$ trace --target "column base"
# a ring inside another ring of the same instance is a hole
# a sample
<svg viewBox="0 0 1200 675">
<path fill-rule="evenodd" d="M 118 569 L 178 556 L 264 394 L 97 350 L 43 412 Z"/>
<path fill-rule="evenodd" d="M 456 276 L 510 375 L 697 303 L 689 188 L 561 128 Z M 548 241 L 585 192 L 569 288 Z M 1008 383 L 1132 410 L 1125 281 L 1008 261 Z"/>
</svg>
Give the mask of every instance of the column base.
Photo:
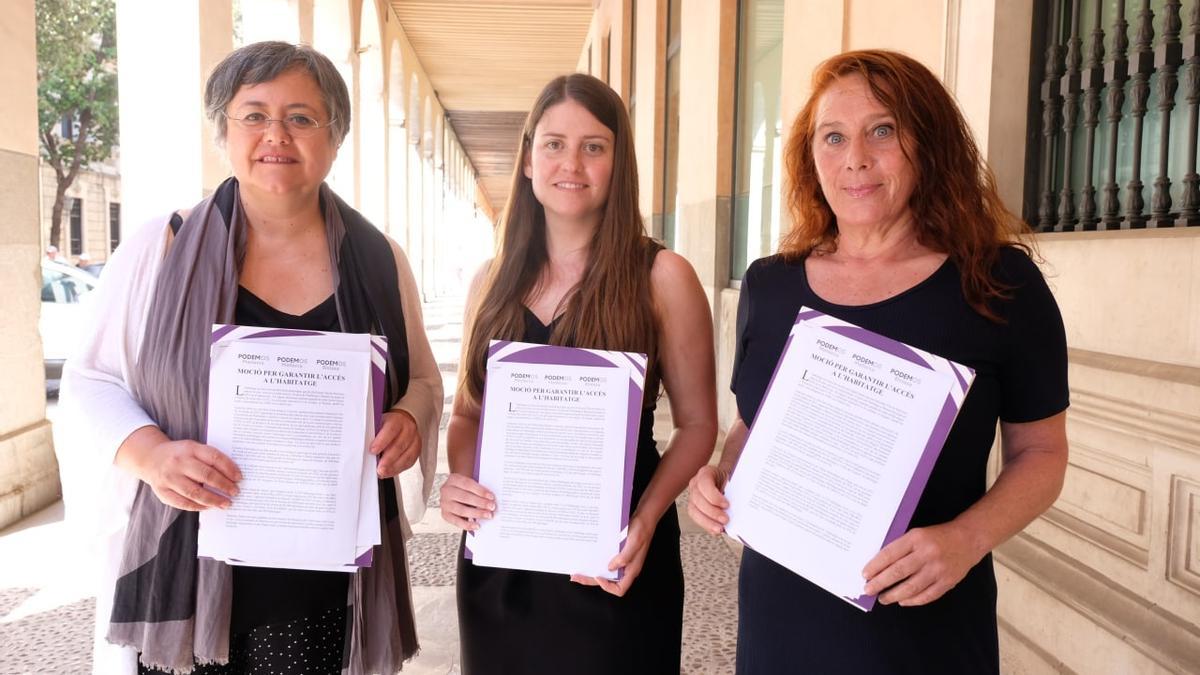
<svg viewBox="0 0 1200 675">
<path fill-rule="evenodd" d="M 54 452 L 50 421 L 44 420 L 0 437 L 0 528 L 5 527 L 48 506 L 61 497 L 61 487 L 57 460 Z"/>
</svg>

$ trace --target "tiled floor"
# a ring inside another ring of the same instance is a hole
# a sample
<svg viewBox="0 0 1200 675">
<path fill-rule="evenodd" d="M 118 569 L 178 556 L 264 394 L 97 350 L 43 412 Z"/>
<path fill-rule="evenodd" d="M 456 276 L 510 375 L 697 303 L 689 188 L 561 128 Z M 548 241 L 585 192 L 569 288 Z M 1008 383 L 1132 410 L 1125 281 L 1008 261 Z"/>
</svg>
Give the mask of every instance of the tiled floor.
<svg viewBox="0 0 1200 675">
<path fill-rule="evenodd" d="M 95 600 L 86 584 L 71 567 L 81 556 L 59 503 L 0 532 L 0 675 L 27 673 L 88 673 L 91 668 L 91 636 Z M 737 553 L 722 540 L 696 530 L 681 507 L 681 548 L 686 584 L 684 618 L 683 671 L 687 673 L 732 673 L 736 632 L 736 595 Z M 455 557 L 460 535 L 441 519 L 436 507 L 436 488 L 424 517 L 414 527 L 415 535 L 408 548 L 422 653 L 404 669 L 405 673 L 440 675 L 458 672 L 457 620 L 454 596 Z M 426 329 L 444 378 L 447 412 L 454 390 L 461 332 L 462 300 L 451 298 L 425 306 Z M 656 419 L 657 437 L 664 438 L 670 421 L 663 412 Z M 443 455 L 438 468 L 439 480 L 449 471 Z"/>
</svg>

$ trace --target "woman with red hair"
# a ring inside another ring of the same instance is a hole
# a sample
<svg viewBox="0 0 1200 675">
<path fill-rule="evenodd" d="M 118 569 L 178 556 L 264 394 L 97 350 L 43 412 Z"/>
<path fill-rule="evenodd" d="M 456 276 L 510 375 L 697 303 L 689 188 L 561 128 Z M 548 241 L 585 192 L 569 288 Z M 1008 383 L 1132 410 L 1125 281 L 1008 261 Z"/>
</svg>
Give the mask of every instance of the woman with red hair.
<svg viewBox="0 0 1200 675">
<path fill-rule="evenodd" d="M 963 116 L 945 87 L 919 62 L 896 52 L 874 50 L 843 53 L 821 64 L 813 76 L 812 95 L 792 127 L 787 149 L 788 197 L 794 223 L 777 254 L 754 262 L 744 276 L 739 303 L 737 349 L 732 380 L 739 416 L 729 430 L 720 465 L 702 468 L 692 480 L 689 513 L 701 526 L 717 534 L 728 520 L 722 489 L 739 455 L 800 306 L 806 306 L 973 368 L 977 375 L 914 513 L 909 531 L 883 548 L 862 571 L 865 593 L 879 595 L 876 609 L 866 614 L 750 549 L 745 550 L 739 580 L 738 672 L 892 673 L 999 672 L 995 579 L 989 551 L 1025 527 L 1054 502 L 1061 488 L 1067 459 L 1065 412 L 1068 402 L 1065 335 L 1059 310 L 1023 239 L 1027 231 L 1005 208 Z M 998 420 L 1004 463 L 995 484 L 987 488 L 986 467 Z"/>
</svg>

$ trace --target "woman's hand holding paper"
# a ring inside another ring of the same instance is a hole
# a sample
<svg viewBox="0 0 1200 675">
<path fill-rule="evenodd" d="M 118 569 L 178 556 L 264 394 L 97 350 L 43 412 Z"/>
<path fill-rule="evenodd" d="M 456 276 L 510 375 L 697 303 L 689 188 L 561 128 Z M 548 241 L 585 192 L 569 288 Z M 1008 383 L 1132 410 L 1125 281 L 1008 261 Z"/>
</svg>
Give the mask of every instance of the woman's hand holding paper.
<svg viewBox="0 0 1200 675">
<path fill-rule="evenodd" d="M 230 498 L 238 494 L 236 483 L 243 478 L 236 464 L 227 456 L 215 448 L 190 440 L 171 441 L 158 427 L 146 426 L 137 430 L 128 437 L 117 452 L 116 463 L 150 486 L 159 500 L 164 504 L 180 510 L 201 511 L 211 507 L 228 508 L 232 503 Z"/>
<path fill-rule="evenodd" d="M 414 465 L 420 455 L 421 447 L 421 439 L 417 425 L 411 414 L 403 410 L 393 410 L 383 414 L 381 427 L 368 449 L 371 454 L 377 456 L 377 475 L 381 478 L 390 478 Z"/>
<path fill-rule="evenodd" d="M 496 508 L 495 495 L 471 478 L 461 474 L 451 473 L 440 489 L 440 506 L 443 519 L 455 526 L 471 532 L 479 528 L 478 519 L 491 519 Z"/>
<path fill-rule="evenodd" d="M 571 576 L 571 580 L 582 585 L 599 586 L 605 591 L 618 597 L 624 596 L 640 573 L 646 557 L 655 526 L 645 524 L 636 512 L 630 520 L 627 537 L 624 548 L 609 562 L 608 569 L 614 571 L 624 568 L 621 579 L 615 581 L 607 579 L 576 574 Z"/>
<path fill-rule="evenodd" d="M 978 553 L 966 528 L 951 522 L 929 527 L 912 529 L 883 548 L 864 568 L 863 575 L 867 582 L 865 589 L 866 594 L 878 594 L 878 601 L 883 604 L 897 603 L 903 606 L 924 605 L 937 599 L 960 582 L 971 568 L 981 560 L 983 554 Z"/>
<path fill-rule="evenodd" d="M 698 526 L 714 534 L 720 534 L 729 520 L 726 510 L 730 506 L 722 491 L 728 478 L 728 473 L 718 467 L 706 465 L 700 468 L 689 484 L 688 514 Z"/>
</svg>

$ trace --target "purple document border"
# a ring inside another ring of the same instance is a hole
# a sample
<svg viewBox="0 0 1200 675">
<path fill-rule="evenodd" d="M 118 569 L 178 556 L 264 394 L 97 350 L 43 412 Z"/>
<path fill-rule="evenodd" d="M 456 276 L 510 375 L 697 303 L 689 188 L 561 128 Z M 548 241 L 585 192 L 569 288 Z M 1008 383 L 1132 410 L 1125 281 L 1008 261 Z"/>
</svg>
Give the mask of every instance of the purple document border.
<svg viewBox="0 0 1200 675">
<path fill-rule="evenodd" d="M 881 544 L 880 549 L 904 534 L 907 530 L 913 514 L 959 411 L 952 394 L 948 395 L 899 505 L 895 516 Z M 857 326 L 844 324 L 818 327 L 828 330 L 925 368 L 933 370 L 927 359 L 908 345 Z M 875 606 L 877 596 L 864 594 L 855 598 L 847 597 L 843 598 L 869 612 Z M 964 391 L 964 398 L 970 387 L 960 370 L 964 368 L 974 374 L 972 369 L 953 362 L 949 362 L 958 384 Z M 770 396 L 783 356 L 791 347 L 793 338 L 790 334 L 762 399 Z M 803 308 L 798 312 L 795 324 L 829 316 L 817 310 Z M 753 433 L 753 423 L 747 433 L 747 440 Z M 743 544 L 753 549 L 745 540 L 739 537 Z"/>
<path fill-rule="evenodd" d="M 509 344 L 524 345 L 521 349 L 501 358 L 500 362 L 614 368 L 618 367 L 607 359 L 588 350 L 563 346 L 505 341 L 495 341 L 488 347 L 488 361 Z M 627 415 L 625 458 L 622 501 L 620 520 L 621 529 L 626 530 L 629 525 L 629 508 L 631 503 L 633 479 L 644 389 L 630 377 Z M 478 433 L 477 438 L 473 478 L 478 482 L 482 447 L 482 433 Z M 485 384 L 481 405 L 481 410 L 479 427 L 482 432 L 487 409 Z M 631 366 L 644 375 L 645 369 L 626 353 L 622 353 L 629 361 Z M 468 544 L 464 546 L 464 558 L 473 559 L 467 537 Z M 623 550 L 627 540 L 627 536 L 620 541 L 618 551 Z M 623 569 L 617 572 L 617 579 L 623 578 Z"/>
<path fill-rule="evenodd" d="M 374 429 L 377 434 L 382 425 L 383 401 L 385 390 L 385 368 L 375 364 L 374 359 L 369 359 L 371 371 L 370 379 L 372 391 Z M 265 329 L 237 337 L 236 339 L 248 339 L 278 337 L 294 337 L 313 336 L 326 334 L 320 331 L 289 329 Z M 214 324 L 211 335 L 211 343 L 215 344 L 239 328 L 252 328 L 229 324 Z M 386 336 L 370 335 L 371 345 L 374 351 L 382 355 L 386 366 L 388 353 L 386 348 L 387 340 Z M 359 556 L 350 567 L 371 567 L 373 563 L 373 547 Z"/>
</svg>

